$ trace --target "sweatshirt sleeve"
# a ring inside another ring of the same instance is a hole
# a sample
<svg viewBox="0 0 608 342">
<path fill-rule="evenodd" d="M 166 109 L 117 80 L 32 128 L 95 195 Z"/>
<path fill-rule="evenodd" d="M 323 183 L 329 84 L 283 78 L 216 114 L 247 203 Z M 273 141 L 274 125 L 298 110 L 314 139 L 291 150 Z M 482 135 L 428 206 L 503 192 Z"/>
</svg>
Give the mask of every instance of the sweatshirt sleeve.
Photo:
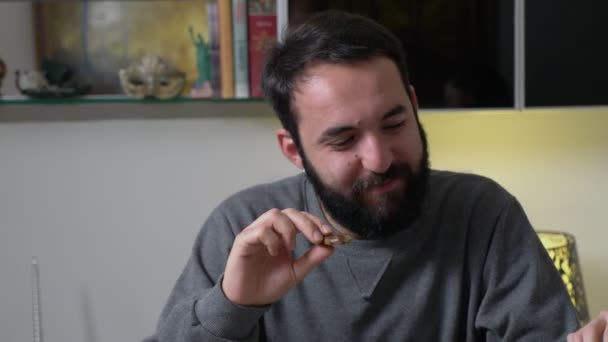
<svg viewBox="0 0 608 342">
<path fill-rule="evenodd" d="M 177 281 L 161 314 L 155 335 L 145 340 L 147 342 L 183 342 L 206 341 L 259 341 L 260 331 L 260 319 L 269 307 L 249 307 L 237 305 L 229 301 L 225 296 L 221 287 L 221 283 L 224 267 L 236 233 L 241 228 L 231 229 L 229 220 L 217 208 L 203 226 L 197 238 L 191 255 L 185 267 Z"/>
<path fill-rule="evenodd" d="M 563 283 L 538 237 L 517 200 L 512 197 L 499 215 L 491 238 L 483 271 L 483 282 L 484 292 L 475 322 L 477 329 L 485 331 L 486 341 L 565 341 L 567 334 L 576 330 L 578 325 L 575 311 Z"/>
</svg>

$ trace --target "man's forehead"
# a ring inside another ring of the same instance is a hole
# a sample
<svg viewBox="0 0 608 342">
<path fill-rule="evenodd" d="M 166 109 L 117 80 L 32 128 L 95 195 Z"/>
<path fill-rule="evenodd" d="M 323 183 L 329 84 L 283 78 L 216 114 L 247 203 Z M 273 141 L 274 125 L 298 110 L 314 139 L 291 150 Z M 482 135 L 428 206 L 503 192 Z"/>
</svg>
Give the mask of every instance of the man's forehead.
<svg viewBox="0 0 608 342">
<path fill-rule="evenodd" d="M 292 111 L 298 124 L 312 125 L 317 128 L 321 127 L 342 126 L 348 125 L 355 126 L 362 120 L 373 119 L 374 121 L 381 120 L 386 113 L 397 106 L 401 106 L 409 110 L 409 96 L 403 84 L 393 61 L 387 58 L 374 58 L 356 63 L 315 63 L 306 68 L 293 84 L 291 100 Z"/>
</svg>

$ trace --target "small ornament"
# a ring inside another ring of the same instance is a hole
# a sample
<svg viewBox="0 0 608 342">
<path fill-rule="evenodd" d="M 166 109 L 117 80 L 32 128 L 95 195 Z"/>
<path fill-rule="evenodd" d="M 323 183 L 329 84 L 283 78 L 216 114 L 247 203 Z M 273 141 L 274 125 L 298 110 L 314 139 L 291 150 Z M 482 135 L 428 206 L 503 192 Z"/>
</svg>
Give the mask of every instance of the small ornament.
<svg viewBox="0 0 608 342">
<path fill-rule="evenodd" d="M 66 65 L 51 61 L 44 61 L 42 64 L 42 70 L 15 70 L 15 83 L 18 90 L 24 95 L 34 98 L 64 98 L 81 96 L 87 94 L 91 88 L 89 85 L 80 84 L 74 81 L 72 71 Z"/>
<path fill-rule="evenodd" d="M 43 73 L 43 72 L 35 70 L 26 70 L 24 71 L 16 70 L 16 79 L 15 79 L 17 88 L 24 94 L 45 92 L 50 90 L 50 86 L 48 82 Z"/>
<path fill-rule="evenodd" d="M 184 87 L 185 81 L 185 73 L 178 70 L 163 58 L 152 54 L 148 54 L 130 64 L 127 68 L 119 70 L 119 74 L 121 85 L 124 91 L 128 96 L 139 99 L 149 98 L 170 99 L 179 96 Z"/>
<path fill-rule="evenodd" d="M 6 65 L 2 59 L 1 57 L 0 60 L 0 96 L 2 95 L 1 91 L 2 83 L 3 80 L 6 75 L 7 69 Z"/>
<path fill-rule="evenodd" d="M 193 29 L 191 26 L 189 29 L 190 36 L 196 51 L 196 60 L 198 76 L 191 89 L 191 97 L 196 98 L 202 98 L 211 97 L 213 93 L 210 80 L 211 76 L 210 77 L 211 70 L 209 46 L 200 33 L 197 34 L 195 39 Z"/>
</svg>

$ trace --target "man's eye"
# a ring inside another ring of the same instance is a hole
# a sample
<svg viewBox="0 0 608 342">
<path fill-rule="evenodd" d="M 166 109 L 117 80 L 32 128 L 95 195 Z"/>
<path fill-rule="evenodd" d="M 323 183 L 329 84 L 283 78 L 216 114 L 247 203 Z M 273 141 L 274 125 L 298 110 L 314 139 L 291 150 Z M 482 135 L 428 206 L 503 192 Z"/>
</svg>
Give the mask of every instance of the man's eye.
<svg viewBox="0 0 608 342">
<path fill-rule="evenodd" d="M 335 148 L 344 148 L 348 146 L 354 139 L 351 135 L 350 137 L 343 138 L 338 140 L 336 140 L 330 143 L 331 146 Z"/>
<path fill-rule="evenodd" d="M 401 127 L 405 124 L 405 121 L 401 121 L 393 124 L 385 125 L 383 128 L 386 130 L 393 130 L 397 129 Z"/>
</svg>

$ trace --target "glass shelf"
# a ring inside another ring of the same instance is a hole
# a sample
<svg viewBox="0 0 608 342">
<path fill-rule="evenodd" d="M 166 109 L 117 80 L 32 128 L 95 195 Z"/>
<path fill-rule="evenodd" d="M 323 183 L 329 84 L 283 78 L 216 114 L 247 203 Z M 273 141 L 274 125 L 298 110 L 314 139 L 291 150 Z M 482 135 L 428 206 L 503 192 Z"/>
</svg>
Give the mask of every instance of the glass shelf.
<svg viewBox="0 0 608 342">
<path fill-rule="evenodd" d="M 6 96 L 0 99 L 0 122 L 39 121 L 94 120 L 125 119 L 164 119 L 187 118 L 218 118 L 241 117 L 270 117 L 274 115 L 270 105 L 262 98 L 249 98 L 245 99 L 237 98 L 199 98 L 181 97 L 167 100 L 151 99 L 140 100 L 127 97 L 123 95 L 95 95 L 76 98 L 42 99 L 35 99 L 23 96 Z"/>
<path fill-rule="evenodd" d="M 177 97 L 177 98 L 164 100 L 151 98 L 152 99 L 137 99 L 122 95 L 90 95 L 81 97 L 65 98 L 32 98 L 21 95 L 6 95 L 0 97 L 0 105 L 38 105 L 61 104 L 80 104 L 103 103 L 111 104 L 112 103 L 142 103 L 149 104 L 172 103 L 186 103 L 190 102 L 199 103 L 263 103 L 265 100 L 261 98 L 220 98 L 216 97 L 208 98 Z"/>
</svg>

